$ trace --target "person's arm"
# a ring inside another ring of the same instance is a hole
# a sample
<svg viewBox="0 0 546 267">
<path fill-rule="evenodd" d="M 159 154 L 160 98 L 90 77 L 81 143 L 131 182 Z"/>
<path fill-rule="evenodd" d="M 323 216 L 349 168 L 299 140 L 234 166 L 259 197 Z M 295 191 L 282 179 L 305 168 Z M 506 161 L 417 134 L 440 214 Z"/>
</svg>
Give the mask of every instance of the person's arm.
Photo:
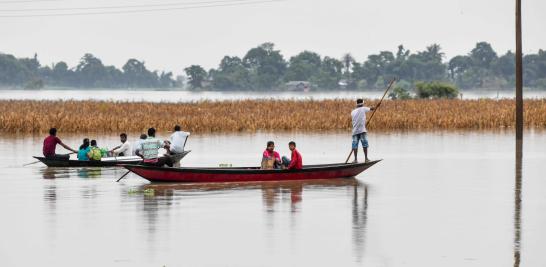
<svg viewBox="0 0 546 267">
<path fill-rule="evenodd" d="M 144 157 L 140 152 L 140 149 L 138 149 L 135 151 L 135 155 L 141 158 L 145 158 Z"/>
<path fill-rule="evenodd" d="M 115 147 L 110 150 L 109 152 L 117 152 L 114 150 L 116 150 L 122 147 L 122 145 L 119 145 Z"/>
<path fill-rule="evenodd" d="M 59 139 L 58 142 L 60 145 L 66 149 L 75 153 L 77 153 L 77 151 L 71 148 L 65 144 Z"/>
</svg>

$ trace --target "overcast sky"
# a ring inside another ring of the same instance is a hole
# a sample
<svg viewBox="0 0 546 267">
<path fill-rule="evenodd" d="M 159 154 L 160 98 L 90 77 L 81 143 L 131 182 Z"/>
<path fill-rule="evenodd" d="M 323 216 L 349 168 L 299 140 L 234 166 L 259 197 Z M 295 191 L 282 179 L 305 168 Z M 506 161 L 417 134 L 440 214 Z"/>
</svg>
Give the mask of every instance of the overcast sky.
<svg viewBox="0 0 546 267">
<path fill-rule="evenodd" d="M 25 9 L 85 7 L 182 3 L 211 1 L 204 0 L 29 0 L 35 2 L 11 3 L 18 0 L 0 0 L 0 39 L 0 52 L 13 54 L 19 57 L 30 57 L 36 52 L 42 65 L 64 60 L 73 68 L 84 53 L 90 52 L 101 59 L 104 64 L 120 67 L 130 58 L 144 60 L 149 69 L 173 71 L 176 75 L 182 73 L 183 68 L 192 64 L 200 64 L 207 68 L 216 67 L 223 55 L 234 55 L 242 57 L 248 49 L 264 42 L 273 42 L 282 52 L 286 59 L 306 49 L 338 58 L 349 51 L 358 61 L 363 61 L 369 54 L 384 50 L 395 51 L 400 43 L 412 51 L 422 50 L 431 43 L 439 43 L 448 58 L 454 55 L 468 53 L 478 40 L 490 42 L 496 51 L 502 53 L 514 47 L 514 14 L 515 0 L 351 0 L 288 0 L 277 2 L 144 13 L 77 16 L 27 17 L 1 17 L 9 15 L 72 13 L 83 11 L 28 11 L 22 12 L 4 11 Z M 536 52 L 539 48 L 546 49 L 546 0 L 524 0 L 524 52 Z"/>
</svg>

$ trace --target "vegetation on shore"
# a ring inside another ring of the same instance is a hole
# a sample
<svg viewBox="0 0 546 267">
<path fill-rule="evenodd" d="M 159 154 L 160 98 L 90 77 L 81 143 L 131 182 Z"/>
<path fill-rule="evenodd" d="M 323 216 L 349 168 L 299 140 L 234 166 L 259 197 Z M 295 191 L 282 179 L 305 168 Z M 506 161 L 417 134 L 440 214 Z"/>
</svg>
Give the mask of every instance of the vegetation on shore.
<svg viewBox="0 0 546 267">
<path fill-rule="evenodd" d="M 120 69 L 105 64 L 95 55 L 85 54 L 76 66 L 70 67 L 63 61 L 49 65 L 41 65 L 36 54 L 33 58 L 17 58 L 12 55 L 0 53 L 0 86 L 11 86 L 35 89 L 45 86 L 88 88 L 168 88 L 187 87 L 197 90 L 280 90 L 285 89 L 302 90 L 297 85 L 309 86 L 313 89 L 332 90 L 360 90 L 384 88 L 392 76 L 401 79 L 398 85 L 405 90 L 414 89 L 418 82 L 449 82 L 463 89 L 486 88 L 513 88 L 515 81 L 515 55 L 510 51 L 499 55 L 488 42 L 478 42 L 468 54 L 446 59 L 440 45 L 432 44 L 422 51 L 409 51 L 401 44 L 395 52 L 385 51 L 370 55 L 364 60 L 356 59 L 348 53 L 340 57 L 323 56 L 311 51 L 304 51 L 287 59 L 272 43 L 266 43 L 250 49 L 243 55 L 235 56 L 227 55 L 222 58 L 217 68 L 208 70 L 197 64 L 191 65 L 175 72 L 185 72 L 186 76 L 174 77 L 172 72 L 148 70 L 144 61 L 131 58 Z M 540 50 L 535 54 L 531 53 L 524 55 L 524 86 L 529 87 L 546 89 L 546 51 Z"/>
<path fill-rule="evenodd" d="M 354 106 L 354 101 L 344 100 L 299 101 L 295 100 L 248 100 L 215 102 L 211 101 L 188 103 L 105 102 L 99 101 L 48 101 L 2 100 L 0 104 L 0 131 L 12 133 L 45 133 L 51 127 L 57 127 L 61 133 L 104 132 L 144 132 L 149 127 L 154 127 L 161 131 L 170 131 L 175 124 L 180 124 L 186 130 L 199 133 L 218 132 L 292 131 L 349 131 L 351 127 L 350 113 Z M 513 100 L 472 100 L 444 99 L 424 100 L 412 99 L 410 100 L 385 100 L 369 127 L 372 130 L 421 130 L 444 129 L 498 129 L 512 127 L 515 121 Z M 546 99 L 539 100 L 525 100 L 525 127 L 546 128 Z M 378 101 L 365 101 L 366 106 L 374 106 Z"/>
</svg>

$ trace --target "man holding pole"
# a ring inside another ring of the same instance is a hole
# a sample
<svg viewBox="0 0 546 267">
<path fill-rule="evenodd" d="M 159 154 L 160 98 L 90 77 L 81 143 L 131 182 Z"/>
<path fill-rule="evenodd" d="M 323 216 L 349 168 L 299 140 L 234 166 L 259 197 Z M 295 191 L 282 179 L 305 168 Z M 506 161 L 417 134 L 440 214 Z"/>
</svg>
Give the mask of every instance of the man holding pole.
<svg viewBox="0 0 546 267">
<path fill-rule="evenodd" d="M 358 142 L 361 142 L 363 149 L 365 157 L 365 162 L 369 162 L 368 155 L 368 146 L 369 146 L 367 138 L 366 121 L 366 113 L 373 110 L 377 109 L 378 105 L 374 107 L 365 107 L 363 99 L 358 98 L 356 102 L 358 106 L 351 112 L 352 122 L 352 151 L 354 155 L 354 159 L 353 163 L 357 163 Z"/>
</svg>

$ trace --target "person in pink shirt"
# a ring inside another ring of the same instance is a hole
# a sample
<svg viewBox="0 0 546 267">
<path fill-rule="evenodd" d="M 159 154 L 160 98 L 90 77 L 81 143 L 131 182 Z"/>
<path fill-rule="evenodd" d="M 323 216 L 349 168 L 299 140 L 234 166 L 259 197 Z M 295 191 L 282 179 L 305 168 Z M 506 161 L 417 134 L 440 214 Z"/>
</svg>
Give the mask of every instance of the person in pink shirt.
<svg viewBox="0 0 546 267">
<path fill-rule="evenodd" d="M 276 169 L 281 167 L 282 162 L 280 156 L 278 152 L 274 151 L 275 146 L 273 141 L 267 141 L 267 146 L 262 155 L 262 169 Z"/>
<path fill-rule="evenodd" d="M 68 160 L 70 156 L 69 154 L 56 154 L 56 145 L 58 144 L 65 148 L 66 149 L 75 153 L 79 152 L 66 145 L 56 136 L 57 132 L 57 128 L 51 128 L 49 131 L 49 136 L 48 136 L 44 139 L 43 146 L 43 155 L 47 158 L 54 158 L 59 159 Z"/>
</svg>

